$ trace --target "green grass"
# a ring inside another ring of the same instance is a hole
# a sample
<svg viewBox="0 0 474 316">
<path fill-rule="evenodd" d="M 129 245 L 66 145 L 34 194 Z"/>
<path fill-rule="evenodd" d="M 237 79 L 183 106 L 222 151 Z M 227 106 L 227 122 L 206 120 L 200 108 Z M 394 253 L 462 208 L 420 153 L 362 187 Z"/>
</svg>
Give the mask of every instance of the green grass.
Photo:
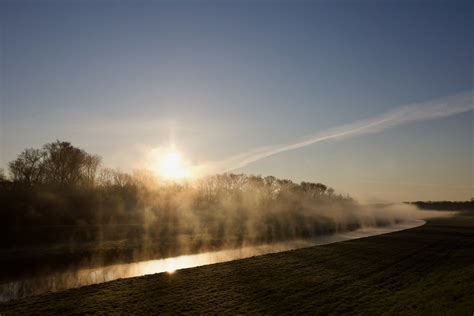
<svg viewBox="0 0 474 316">
<path fill-rule="evenodd" d="M 473 315 L 474 308 L 474 216 L 459 216 L 454 218 L 436 219 L 423 226 L 409 230 L 334 244 L 291 251 L 178 271 L 174 274 L 160 274 L 121 280 L 23 299 L 0 304 L 0 314 L 78 314 L 93 313 L 116 314 L 185 313 L 288 313 L 374 315 L 386 314 L 461 315 Z"/>
</svg>

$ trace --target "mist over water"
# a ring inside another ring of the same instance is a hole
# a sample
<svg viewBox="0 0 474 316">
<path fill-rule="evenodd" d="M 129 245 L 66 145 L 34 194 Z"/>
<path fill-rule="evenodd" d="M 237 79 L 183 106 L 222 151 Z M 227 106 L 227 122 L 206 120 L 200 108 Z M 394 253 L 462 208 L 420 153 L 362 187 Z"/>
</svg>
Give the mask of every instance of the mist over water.
<svg viewBox="0 0 474 316">
<path fill-rule="evenodd" d="M 0 302 L 48 292 L 53 292 L 93 284 L 106 282 L 122 278 L 126 278 L 164 272 L 171 273 L 180 273 L 176 270 L 246 258 L 255 256 L 332 243 L 347 240 L 377 235 L 416 227 L 424 224 L 424 220 L 412 219 L 400 223 L 382 227 L 365 227 L 349 232 L 320 236 L 316 238 L 303 240 L 296 240 L 285 242 L 211 252 L 154 260 L 145 261 L 127 264 L 112 265 L 94 269 L 87 269 L 35 278 L 26 279 L 0 284 Z"/>
<path fill-rule="evenodd" d="M 27 149 L 11 164 L 15 177 L 3 184 L 7 188 L 0 197 L 5 207 L 1 220 L 7 228 L 2 232 L 6 237 L 15 236 L 13 243 L 7 238 L 0 238 L 8 250 L 19 254 L 18 260 L 5 260 L 9 265 L 2 269 L 2 296 L 6 299 L 122 278 L 232 260 L 270 252 L 281 251 L 354 237 L 354 232 L 367 236 L 387 227 L 411 222 L 429 214 L 411 205 L 361 205 L 349 196 L 343 196 L 324 184 L 308 182 L 295 183 L 291 180 L 241 174 L 221 174 L 185 181 L 161 181 L 146 171 L 136 171 L 131 174 L 105 168 L 99 169 L 100 159 L 74 147 L 70 143 L 57 141 L 37 150 Z M 176 155 L 167 162 L 175 167 Z M 55 168 L 65 165 L 69 168 Z"/>
</svg>

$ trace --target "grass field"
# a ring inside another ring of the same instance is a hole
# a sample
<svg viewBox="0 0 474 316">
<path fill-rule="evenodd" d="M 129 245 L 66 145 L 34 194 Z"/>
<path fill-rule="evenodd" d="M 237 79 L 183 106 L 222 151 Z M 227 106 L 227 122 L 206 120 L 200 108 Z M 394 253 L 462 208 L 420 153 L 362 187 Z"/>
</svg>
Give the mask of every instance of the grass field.
<svg viewBox="0 0 474 316">
<path fill-rule="evenodd" d="M 173 274 L 160 274 L 121 280 L 23 299 L 0 304 L 0 314 L 66 314 L 102 313 L 135 314 L 166 313 L 300 313 L 323 314 L 429 314 L 472 315 L 474 311 L 474 216 L 464 215 L 451 218 L 433 219 L 423 226 L 409 230 L 328 245 L 303 249 L 178 271 Z"/>
</svg>

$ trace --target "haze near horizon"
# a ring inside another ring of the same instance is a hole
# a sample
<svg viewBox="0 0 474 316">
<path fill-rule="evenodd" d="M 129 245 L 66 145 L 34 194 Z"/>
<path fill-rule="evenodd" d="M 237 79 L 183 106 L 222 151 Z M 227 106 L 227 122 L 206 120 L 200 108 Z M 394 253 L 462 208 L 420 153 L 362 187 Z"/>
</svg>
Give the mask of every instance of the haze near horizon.
<svg viewBox="0 0 474 316">
<path fill-rule="evenodd" d="M 0 20 L 2 33 L 0 139 L 0 167 L 5 168 L 24 148 L 35 147 L 60 139 L 102 156 L 106 165 L 130 171 L 136 168 L 149 168 L 162 175 L 177 179 L 220 172 L 272 175 L 293 180 L 321 182 L 364 202 L 419 200 L 466 200 L 474 196 L 473 67 L 472 5 L 467 1 L 406 2 L 400 3 L 348 2 L 333 4 L 329 2 L 138 2 L 65 2 L 5 1 L 0 4 Z"/>
</svg>

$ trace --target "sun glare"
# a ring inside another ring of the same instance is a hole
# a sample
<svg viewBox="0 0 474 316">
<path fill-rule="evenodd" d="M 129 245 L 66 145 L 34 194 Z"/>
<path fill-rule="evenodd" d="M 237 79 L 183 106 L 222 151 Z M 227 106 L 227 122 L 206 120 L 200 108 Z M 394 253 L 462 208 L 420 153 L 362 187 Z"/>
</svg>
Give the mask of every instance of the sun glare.
<svg viewBox="0 0 474 316">
<path fill-rule="evenodd" d="M 152 167 L 158 175 L 164 178 L 177 180 L 191 177 L 191 173 L 187 163 L 183 159 L 180 153 L 174 150 L 164 150 L 166 151 L 158 150 L 152 152 Z"/>
<path fill-rule="evenodd" d="M 178 179 L 188 177 L 189 173 L 184 166 L 181 156 L 176 152 L 170 152 L 165 154 L 161 162 L 161 166 L 163 170 L 163 174 L 165 177 Z"/>
<path fill-rule="evenodd" d="M 166 273 L 170 274 L 174 274 L 176 271 L 177 270 L 173 267 L 169 267 L 166 271 Z"/>
</svg>

